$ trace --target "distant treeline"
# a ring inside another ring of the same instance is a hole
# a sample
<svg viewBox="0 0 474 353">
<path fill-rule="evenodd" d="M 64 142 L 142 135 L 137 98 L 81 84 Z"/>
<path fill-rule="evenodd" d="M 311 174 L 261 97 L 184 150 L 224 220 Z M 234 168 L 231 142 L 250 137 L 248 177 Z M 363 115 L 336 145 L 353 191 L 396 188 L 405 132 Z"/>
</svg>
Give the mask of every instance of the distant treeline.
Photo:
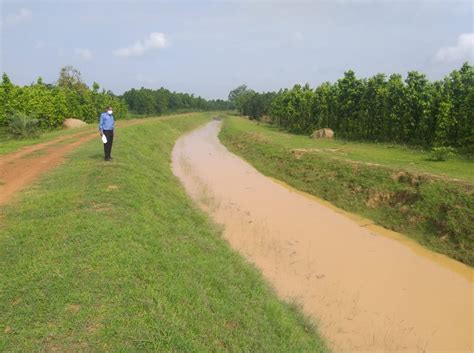
<svg viewBox="0 0 474 353">
<path fill-rule="evenodd" d="M 19 86 L 12 83 L 6 73 L 3 74 L 2 81 L 0 85 L 0 126 L 7 125 L 16 115 L 24 115 L 39 122 L 39 127 L 43 129 L 60 127 L 66 118 L 76 118 L 91 123 L 98 121 L 99 114 L 104 111 L 107 106 L 112 105 L 114 112 L 114 116 L 118 119 L 126 118 L 128 111 L 141 115 L 160 115 L 166 113 L 180 111 L 211 110 L 227 110 L 231 108 L 230 102 L 222 100 L 209 100 L 185 93 L 172 92 L 164 88 L 154 90 L 142 88 L 126 91 L 121 97 L 110 91 L 100 90 L 99 84 L 94 82 L 90 88 L 83 82 L 80 71 L 71 66 L 67 66 L 61 69 L 58 80 L 54 83 L 44 83 L 41 77 L 34 83 L 24 86 Z"/>
<path fill-rule="evenodd" d="M 347 71 L 342 78 L 334 83 L 325 82 L 313 90 L 307 85 L 296 85 L 291 89 L 285 89 L 278 92 L 258 93 L 242 85 L 229 93 L 229 100 L 241 113 L 257 120 L 267 114 L 273 123 L 290 132 L 305 134 L 311 134 L 315 129 L 329 127 L 335 131 L 336 136 L 349 139 L 383 142 L 393 142 L 427 146 L 448 146 L 474 149 L 474 67 L 465 62 L 460 69 L 452 72 L 440 81 L 429 81 L 424 74 L 415 71 L 409 72 L 405 80 L 398 73 L 388 77 L 384 74 L 379 74 L 367 79 L 358 79 L 353 71 Z"/>
<path fill-rule="evenodd" d="M 76 118 L 90 123 L 97 121 L 100 112 L 104 111 L 106 106 L 111 105 L 114 109 L 114 115 L 119 119 L 125 117 L 127 113 L 127 105 L 110 91 L 100 90 L 100 85 L 94 82 L 91 89 L 82 82 L 80 72 L 68 65 L 61 70 L 58 81 L 54 84 L 46 84 L 40 77 L 36 82 L 26 86 L 18 86 L 13 84 L 4 72 L 0 88 L 0 125 L 7 125 L 10 120 L 19 113 L 38 120 L 40 128 L 54 128 L 60 126 L 65 118 Z"/>
<path fill-rule="evenodd" d="M 172 92 L 164 88 L 154 90 L 141 87 L 140 89 L 132 89 L 125 92 L 122 96 L 131 112 L 138 114 L 151 115 L 160 115 L 169 112 L 186 110 L 190 111 L 201 110 L 227 110 L 231 108 L 231 104 L 227 101 L 221 100 L 207 100 L 201 97 L 196 97 L 192 94 Z"/>
</svg>

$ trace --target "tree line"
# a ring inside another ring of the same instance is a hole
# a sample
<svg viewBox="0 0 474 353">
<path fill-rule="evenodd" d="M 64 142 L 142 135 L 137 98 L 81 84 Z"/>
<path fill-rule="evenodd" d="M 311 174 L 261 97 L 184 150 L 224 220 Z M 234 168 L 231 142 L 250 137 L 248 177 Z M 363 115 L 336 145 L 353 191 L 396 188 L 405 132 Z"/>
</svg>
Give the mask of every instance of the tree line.
<svg viewBox="0 0 474 353">
<path fill-rule="evenodd" d="M 365 79 L 357 78 L 354 72 L 350 70 L 334 83 L 326 82 L 313 89 L 308 85 L 296 85 L 290 89 L 284 89 L 276 92 L 257 93 L 242 85 L 229 93 L 229 100 L 240 113 L 255 119 L 268 115 L 273 123 L 286 130 L 294 133 L 309 134 L 320 128 L 330 128 L 334 130 L 337 137 L 349 139 L 382 142 L 393 142 L 427 146 L 447 146 L 474 149 L 474 67 L 465 62 L 459 70 L 455 70 L 441 80 L 431 81 L 423 74 L 415 71 L 409 72 L 404 80 L 400 74 L 389 75 L 381 74 Z"/>
<path fill-rule="evenodd" d="M 100 113 L 110 104 L 114 109 L 114 114 L 119 120 L 127 115 L 127 106 L 122 100 L 110 91 L 100 90 L 99 84 L 94 82 L 91 89 L 83 82 L 79 71 L 68 65 L 61 69 L 57 82 L 53 84 L 45 83 L 41 77 L 34 83 L 24 86 L 20 86 L 13 84 L 7 74 L 3 74 L 0 86 L 0 125 L 7 125 L 12 118 L 19 114 L 25 115 L 32 119 L 36 119 L 41 129 L 55 128 L 61 126 L 65 118 L 76 118 L 89 123 L 96 122 Z"/>
<path fill-rule="evenodd" d="M 37 121 L 41 129 L 46 129 L 60 127 L 66 118 L 76 118 L 89 123 L 96 122 L 100 114 L 109 105 L 113 107 L 114 115 L 117 119 L 125 119 L 129 111 L 141 115 L 159 115 L 170 112 L 200 110 L 227 110 L 231 108 L 230 102 L 223 100 L 208 100 L 192 94 L 172 92 L 164 88 L 153 90 L 144 88 L 128 90 L 121 96 L 115 94 L 109 90 L 101 89 L 99 84 L 94 82 L 91 88 L 85 84 L 79 71 L 71 66 L 65 66 L 60 71 L 58 80 L 54 83 L 45 83 L 41 77 L 35 82 L 29 85 L 21 86 L 13 84 L 7 74 L 3 73 L 0 89 L 0 126 L 7 125 L 16 116 L 21 115 Z"/>
<path fill-rule="evenodd" d="M 122 97 L 127 104 L 131 112 L 138 114 L 151 115 L 160 115 L 168 112 L 183 111 L 208 110 L 227 110 L 231 108 L 230 102 L 218 99 L 216 100 L 207 100 L 199 96 L 194 96 L 193 94 L 173 92 L 162 87 L 154 90 L 141 87 L 140 89 L 131 89 L 125 92 Z"/>
</svg>

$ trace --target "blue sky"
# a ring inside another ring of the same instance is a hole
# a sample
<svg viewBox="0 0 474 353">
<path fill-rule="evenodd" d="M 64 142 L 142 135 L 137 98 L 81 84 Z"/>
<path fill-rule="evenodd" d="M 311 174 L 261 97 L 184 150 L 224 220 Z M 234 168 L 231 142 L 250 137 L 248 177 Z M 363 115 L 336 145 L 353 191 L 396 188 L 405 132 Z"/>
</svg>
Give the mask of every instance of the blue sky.
<svg viewBox="0 0 474 353">
<path fill-rule="evenodd" d="M 0 0 L 0 71 L 6 72 L 16 84 L 29 84 L 41 76 L 47 82 L 55 82 L 61 67 L 70 64 L 79 69 L 88 85 L 94 81 L 118 94 L 133 87 L 165 88 L 200 95 L 206 98 L 226 98 L 230 90 L 243 83 L 258 91 L 277 90 L 298 83 L 309 83 L 313 86 L 325 81 L 336 81 L 347 69 L 353 69 L 360 78 L 380 73 L 405 73 L 411 70 L 423 71 L 432 79 L 440 78 L 466 61 L 474 62 L 474 1 L 370 0 L 348 1 L 255 1 L 245 0 L 223 1 L 113 1 L 107 0 L 85 1 L 14 1 Z"/>
</svg>

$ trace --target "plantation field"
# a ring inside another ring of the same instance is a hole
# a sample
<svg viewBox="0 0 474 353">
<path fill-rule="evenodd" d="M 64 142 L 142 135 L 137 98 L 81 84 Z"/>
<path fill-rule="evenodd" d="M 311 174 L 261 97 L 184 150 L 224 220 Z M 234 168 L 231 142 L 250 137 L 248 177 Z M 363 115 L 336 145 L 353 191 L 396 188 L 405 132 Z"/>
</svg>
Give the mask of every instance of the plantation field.
<svg viewBox="0 0 474 353">
<path fill-rule="evenodd" d="M 234 252 L 220 236 L 220 230 L 194 205 L 170 170 L 170 154 L 175 141 L 180 135 L 210 120 L 211 113 L 199 113 L 188 116 L 151 120 L 146 124 L 123 127 L 114 143 L 114 161 L 105 165 L 102 159 L 102 147 L 99 140 L 89 141 L 72 153 L 67 162 L 49 173 L 0 210 L 0 351 L 18 352 L 33 351 L 200 352 L 219 351 L 290 352 L 324 352 L 328 351 L 311 324 L 292 306 L 281 302 L 255 269 Z"/>
<path fill-rule="evenodd" d="M 385 227 L 407 234 L 428 247 L 471 265 L 474 261 L 474 164 L 472 160 L 457 157 L 443 162 L 428 161 L 428 152 L 394 145 L 347 142 L 338 140 L 313 140 L 308 137 L 281 132 L 271 125 L 260 124 L 242 118 L 230 117 L 225 120 L 219 139 L 232 151 L 244 157 L 263 173 L 284 181 L 297 188 L 327 200 L 339 207 L 366 217 Z"/>
<path fill-rule="evenodd" d="M 332 158 L 382 165 L 395 169 L 401 169 L 418 173 L 426 173 L 441 177 L 450 178 L 474 183 L 474 160 L 464 156 L 454 156 L 443 162 L 429 160 L 430 151 L 393 144 L 384 143 L 380 144 L 349 141 L 334 139 L 312 139 L 307 136 L 284 133 L 275 126 L 258 123 L 253 123 L 240 119 L 233 119 L 227 123 L 233 127 L 247 131 L 262 134 L 269 137 L 274 143 L 288 149 L 309 149 L 309 152 L 316 153 Z"/>
</svg>

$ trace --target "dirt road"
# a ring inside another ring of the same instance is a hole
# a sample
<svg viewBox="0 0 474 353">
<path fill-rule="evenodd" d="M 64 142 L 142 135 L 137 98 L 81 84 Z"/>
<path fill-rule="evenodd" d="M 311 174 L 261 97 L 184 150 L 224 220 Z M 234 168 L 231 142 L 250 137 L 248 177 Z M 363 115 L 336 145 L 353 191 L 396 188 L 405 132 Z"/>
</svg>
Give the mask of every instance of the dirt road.
<svg viewBox="0 0 474 353">
<path fill-rule="evenodd" d="M 23 148 L 16 152 L 4 155 L 0 155 L 0 205 L 9 201 L 13 195 L 45 172 L 61 163 L 69 152 L 80 145 L 96 137 L 99 142 L 99 135 L 97 129 L 93 127 L 73 134 L 61 136 L 50 141 L 30 146 Z M 144 119 L 138 119 L 134 120 L 117 122 L 118 128 L 144 123 Z M 102 153 L 100 143 L 98 147 L 98 152 Z M 150 119 L 145 121 L 152 121 Z"/>
<path fill-rule="evenodd" d="M 259 268 L 281 297 L 299 302 L 306 313 L 316 321 L 323 335 L 332 345 L 335 352 L 473 352 L 473 270 L 441 255 L 434 254 L 399 235 L 389 237 L 376 227 L 367 227 L 315 199 L 290 189 L 262 175 L 247 163 L 226 150 L 218 141 L 219 122 L 213 122 L 179 139 L 173 151 L 173 171 L 180 179 L 188 192 L 200 206 L 212 215 L 216 222 L 225 225 L 224 236 L 232 246 L 244 255 Z"/>
</svg>

